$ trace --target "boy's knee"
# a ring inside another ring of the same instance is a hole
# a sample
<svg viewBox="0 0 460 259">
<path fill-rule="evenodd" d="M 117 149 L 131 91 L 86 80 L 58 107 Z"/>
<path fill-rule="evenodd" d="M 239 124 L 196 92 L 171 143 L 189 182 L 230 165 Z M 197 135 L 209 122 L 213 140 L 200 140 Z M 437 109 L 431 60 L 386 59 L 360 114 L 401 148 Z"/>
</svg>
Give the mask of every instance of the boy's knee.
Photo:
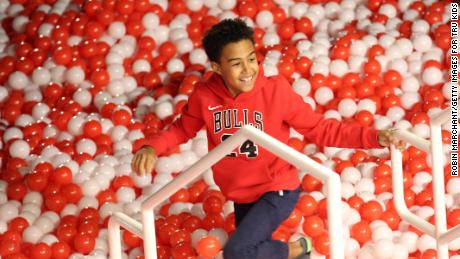
<svg viewBox="0 0 460 259">
<path fill-rule="evenodd" d="M 223 253 L 224 259 L 239 259 L 246 258 L 243 252 L 244 248 L 236 242 L 228 242 L 225 246 L 223 250 Z"/>
<path fill-rule="evenodd" d="M 238 257 L 237 252 L 238 254 L 237 244 L 230 239 L 225 246 L 223 250 L 223 253 L 224 259 L 231 259 L 236 258 Z"/>
</svg>

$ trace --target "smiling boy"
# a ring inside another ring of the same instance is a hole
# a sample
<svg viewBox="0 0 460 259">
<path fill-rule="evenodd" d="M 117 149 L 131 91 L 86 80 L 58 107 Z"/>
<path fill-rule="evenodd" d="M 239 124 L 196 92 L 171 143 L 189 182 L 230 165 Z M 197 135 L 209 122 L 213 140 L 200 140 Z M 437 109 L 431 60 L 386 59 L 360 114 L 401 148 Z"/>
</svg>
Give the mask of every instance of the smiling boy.
<svg viewBox="0 0 460 259">
<path fill-rule="evenodd" d="M 203 46 L 211 62 L 211 68 L 215 73 L 208 81 L 198 84 L 191 96 L 180 118 L 167 129 L 154 138 L 146 140 L 148 145 L 137 152 L 132 162 L 133 170 L 142 174 L 153 170 L 157 157 L 170 147 L 182 143 L 195 136 L 197 132 L 204 127 L 207 133 L 209 151 L 246 125 L 252 125 L 283 142 L 288 143 L 290 126 L 294 128 L 308 140 L 321 146 L 329 146 L 349 148 L 380 148 L 391 143 L 400 145 L 399 141 L 395 139 L 391 131 L 378 131 L 369 127 L 350 125 L 331 119 L 325 119 L 317 113 L 294 92 L 286 79 L 281 76 L 265 77 L 262 68 L 258 63 L 254 45 L 253 30 L 240 19 L 227 19 L 213 26 L 206 34 L 203 40 Z M 224 249 L 224 258 L 229 259 L 280 258 L 278 259 L 295 258 L 310 253 L 311 245 L 307 237 L 287 244 L 271 238 L 272 233 L 290 214 L 296 205 L 300 194 L 299 181 L 296 169 L 285 161 L 249 140 L 213 166 L 213 175 L 216 183 L 227 198 L 234 201 L 236 230 L 230 238 Z"/>
</svg>

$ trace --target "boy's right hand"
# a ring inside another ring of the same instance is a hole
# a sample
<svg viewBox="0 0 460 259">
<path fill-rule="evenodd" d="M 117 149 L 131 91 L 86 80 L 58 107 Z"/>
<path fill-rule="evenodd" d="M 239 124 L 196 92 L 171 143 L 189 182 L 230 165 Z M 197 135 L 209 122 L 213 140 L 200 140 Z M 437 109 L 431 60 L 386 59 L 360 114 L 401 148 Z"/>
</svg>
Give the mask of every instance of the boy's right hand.
<svg viewBox="0 0 460 259">
<path fill-rule="evenodd" d="M 157 156 L 155 151 L 152 147 L 148 146 L 146 146 L 137 151 L 137 152 L 133 158 L 131 165 L 132 166 L 132 170 L 137 174 L 143 176 L 151 172 L 154 168 L 157 160 Z"/>
</svg>

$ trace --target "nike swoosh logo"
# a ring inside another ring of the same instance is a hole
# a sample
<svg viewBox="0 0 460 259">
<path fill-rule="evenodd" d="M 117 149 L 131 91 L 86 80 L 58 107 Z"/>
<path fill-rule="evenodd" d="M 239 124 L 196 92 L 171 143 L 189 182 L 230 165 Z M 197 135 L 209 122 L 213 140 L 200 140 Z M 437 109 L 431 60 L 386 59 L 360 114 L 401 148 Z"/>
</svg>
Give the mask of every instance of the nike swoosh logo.
<svg viewBox="0 0 460 259">
<path fill-rule="evenodd" d="M 208 106 L 208 110 L 213 111 L 211 110 L 215 110 L 221 107 L 222 107 L 222 105 L 218 105 L 216 106 Z"/>
</svg>

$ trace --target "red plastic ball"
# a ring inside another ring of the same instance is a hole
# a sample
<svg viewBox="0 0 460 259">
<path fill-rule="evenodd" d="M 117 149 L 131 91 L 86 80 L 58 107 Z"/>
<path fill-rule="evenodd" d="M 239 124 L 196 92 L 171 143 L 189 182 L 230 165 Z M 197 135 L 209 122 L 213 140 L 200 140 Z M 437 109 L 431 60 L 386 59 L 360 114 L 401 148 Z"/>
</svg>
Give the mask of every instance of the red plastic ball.
<svg viewBox="0 0 460 259">
<path fill-rule="evenodd" d="M 324 222 L 322 218 L 316 215 L 312 215 L 304 218 L 303 226 L 303 230 L 305 234 L 311 237 L 316 237 L 322 234 L 325 230 L 325 226 Z"/>
<path fill-rule="evenodd" d="M 221 249 L 221 245 L 219 241 L 215 237 L 211 236 L 206 236 L 204 237 L 198 241 L 197 247 L 197 251 L 199 255 L 204 257 L 207 258 L 211 258 L 216 256 Z"/>
<path fill-rule="evenodd" d="M 360 221 L 352 226 L 350 231 L 351 237 L 358 241 L 361 244 L 363 244 L 370 240 L 372 235 L 371 229 L 367 221 Z"/>
<path fill-rule="evenodd" d="M 44 243 L 39 243 L 35 245 L 34 245 L 31 250 L 30 253 L 31 258 L 44 259 L 48 259 L 52 257 L 52 251 L 49 245 L 48 245 Z"/>
<path fill-rule="evenodd" d="M 372 221 L 378 219 L 382 216 L 383 212 L 383 211 L 382 207 L 379 202 L 372 200 L 365 203 L 360 207 L 359 211 L 363 219 L 370 221 Z"/>
<path fill-rule="evenodd" d="M 329 249 L 330 243 L 328 234 L 325 232 L 322 233 L 313 240 L 313 245 L 315 249 L 319 253 L 323 255 L 329 255 L 330 251 Z"/>
<path fill-rule="evenodd" d="M 87 254 L 91 252 L 94 249 L 95 245 L 95 238 L 89 235 L 83 234 L 77 234 L 74 239 L 73 245 L 74 245 L 75 250 L 83 254 Z"/>
</svg>

